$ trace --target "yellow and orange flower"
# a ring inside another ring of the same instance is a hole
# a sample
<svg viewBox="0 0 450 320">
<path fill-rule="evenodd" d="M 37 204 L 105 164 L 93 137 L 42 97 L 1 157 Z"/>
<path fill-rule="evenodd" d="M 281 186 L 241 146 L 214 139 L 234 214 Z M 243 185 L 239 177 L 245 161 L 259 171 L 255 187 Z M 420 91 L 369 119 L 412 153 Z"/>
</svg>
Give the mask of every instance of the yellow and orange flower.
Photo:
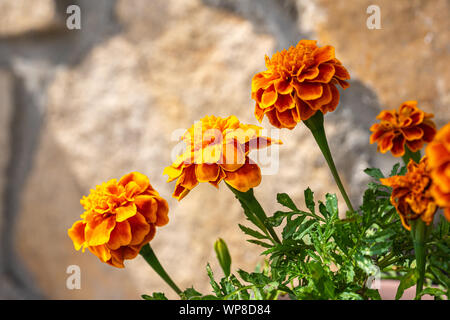
<svg viewBox="0 0 450 320">
<path fill-rule="evenodd" d="M 89 195 L 82 198 L 80 202 L 86 211 L 80 216 L 82 220 L 76 221 L 68 231 L 68 234 L 72 240 L 76 250 L 87 248 L 102 261 L 116 267 L 123 268 L 124 259 L 132 259 L 136 257 L 143 246 L 153 239 L 156 231 L 156 226 L 162 226 L 168 223 L 168 205 L 166 200 L 160 197 L 157 191 L 153 189 L 147 177 L 139 172 L 132 172 L 122 177 L 119 181 L 113 179 L 91 190 Z"/>
<path fill-rule="evenodd" d="M 223 180 L 236 189 L 243 192 L 259 185 L 261 180 L 260 167 L 248 158 L 249 151 L 263 148 L 275 143 L 280 144 L 280 141 L 261 136 L 261 127 L 243 124 L 234 116 L 223 118 L 212 116 L 206 116 L 191 127 L 181 138 L 185 142 L 186 146 L 184 153 L 177 157 L 173 164 L 165 168 L 163 174 L 169 175 L 168 182 L 177 180 L 173 194 L 174 198 L 181 200 L 200 182 L 208 182 L 218 188 L 218 184 Z"/>
<path fill-rule="evenodd" d="M 256 74 L 252 80 L 252 97 L 256 102 L 255 115 L 260 123 L 265 114 L 272 125 L 278 128 L 284 128 L 293 129 L 300 120 L 307 120 L 319 110 L 324 114 L 335 110 L 339 102 L 339 92 L 336 86 L 338 84 L 345 89 L 350 85 L 345 81 L 350 79 L 349 73 L 339 60 L 335 58 L 335 49 L 331 46 L 318 47 L 314 40 L 301 40 L 296 47 L 291 47 L 275 53 L 270 60 L 268 56 L 265 57 L 267 70 Z"/>
<path fill-rule="evenodd" d="M 411 159 L 407 166 L 407 173 L 403 176 L 396 176 L 380 179 L 383 184 L 393 188 L 391 196 L 391 202 L 398 212 L 404 227 L 409 230 L 411 229 L 409 221 L 420 218 L 429 226 L 432 222 L 437 209 L 437 205 L 430 191 L 431 183 L 432 182 L 429 169 L 427 166 L 428 160 L 424 156 L 418 165 Z"/>
<path fill-rule="evenodd" d="M 431 119 L 434 115 L 424 112 L 417 107 L 417 101 L 406 101 L 400 105 L 399 110 L 382 111 L 376 118 L 382 121 L 371 126 L 370 130 L 372 133 L 370 139 L 371 144 L 377 142 L 378 152 L 385 153 L 390 150 L 393 156 L 400 157 L 405 154 L 405 144 L 412 152 L 416 152 L 422 148 L 424 144 L 432 141 L 436 133 L 435 124 Z"/>
<path fill-rule="evenodd" d="M 426 154 L 429 160 L 429 167 L 431 171 L 431 176 L 433 180 L 431 191 L 438 205 L 444 208 L 444 214 L 446 219 L 450 221 L 450 122 L 438 131 L 433 141 L 426 147 Z"/>
</svg>

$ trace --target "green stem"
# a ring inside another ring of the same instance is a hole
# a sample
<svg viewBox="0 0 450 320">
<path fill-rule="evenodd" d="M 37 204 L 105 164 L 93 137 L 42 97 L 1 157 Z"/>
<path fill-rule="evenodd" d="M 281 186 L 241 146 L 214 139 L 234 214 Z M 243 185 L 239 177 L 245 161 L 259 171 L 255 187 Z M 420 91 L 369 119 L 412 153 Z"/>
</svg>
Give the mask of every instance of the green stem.
<svg viewBox="0 0 450 320">
<path fill-rule="evenodd" d="M 397 257 L 389 261 L 387 261 L 383 264 L 379 264 L 378 267 L 379 265 L 380 270 L 382 270 L 389 266 L 394 264 L 399 261 L 400 261 L 405 258 L 403 257 Z"/>
<path fill-rule="evenodd" d="M 378 266 L 380 267 L 381 271 L 388 260 L 389 261 L 395 254 L 394 252 L 391 252 L 380 261 L 379 260 Z"/>
<path fill-rule="evenodd" d="M 160 263 L 149 243 L 141 247 L 140 254 L 160 277 L 181 297 L 182 292 L 178 287 L 172 280 Z"/>
<path fill-rule="evenodd" d="M 263 231 L 267 231 L 276 243 L 281 243 L 281 242 L 276 233 L 271 225 L 267 223 L 267 216 L 264 210 L 261 206 L 257 200 L 254 195 L 253 189 L 251 189 L 246 192 L 242 192 L 238 190 L 227 184 L 229 188 L 235 195 L 241 203 L 247 207 L 256 217 L 259 223 L 257 225 L 259 228 L 264 227 Z"/>
<path fill-rule="evenodd" d="M 420 218 L 413 221 L 411 221 L 411 233 L 413 240 L 416 262 L 416 270 L 418 278 L 416 286 L 416 299 L 423 288 L 425 274 L 426 258 L 426 247 L 427 225 Z"/>
<path fill-rule="evenodd" d="M 403 161 L 405 164 L 406 165 L 408 165 L 410 159 L 413 159 L 414 162 L 419 163 L 421 159 L 421 154 L 420 150 L 414 152 L 409 149 L 407 145 L 405 145 L 405 153 L 402 157 Z"/>
<path fill-rule="evenodd" d="M 305 125 L 309 128 L 313 135 L 330 169 L 336 183 L 346 203 L 349 210 L 354 212 L 354 210 L 350 200 L 345 190 L 340 178 L 330 151 L 325 132 L 324 125 L 324 120 L 323 115 L 321 111 L 317 111 L 314 115 L 307 120 L 304 121 Z"/>
</svg>

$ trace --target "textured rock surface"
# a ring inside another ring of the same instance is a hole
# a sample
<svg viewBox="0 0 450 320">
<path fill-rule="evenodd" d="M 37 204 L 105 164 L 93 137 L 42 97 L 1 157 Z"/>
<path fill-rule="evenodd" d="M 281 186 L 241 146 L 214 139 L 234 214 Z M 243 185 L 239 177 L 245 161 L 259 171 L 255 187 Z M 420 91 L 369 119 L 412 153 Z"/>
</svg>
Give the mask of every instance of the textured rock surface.
<svg viewBox="0 0 450 320">
<path fill-rule="evenodd" d="M 381 14 L 381 30 L 371 30 L 365 27 L 369 14 L 365 14 L 366 8 L 375 2 L 368 0 L 351 1 L 351 5 L 346 2 L 329 0 L 317 0 L 316 6 L 323 16 L 317 22 L 316 34 L 322 42 L 334 43 L 343 63 L 351 68 L 352 74 L 362 80 L 376 92 L 383 108 L 397 108 L 401 102 L 408 100 L 417 100 L 422 108 L 437 115 L 437 122 L 441 125 L 449 120 L 450 88 L 450 67 L 448 63 L 450 32 L 450 21 L 447 16 L 450 11 L 450 2 L 446 0 L 426 1 L 393 1 L 385 0 L 377 1 Z"/>
<path fill-rule="evenodd" d="M 0 22 L 0 37 L 15 36 L 29 32 L 42 31 L 56 26 L 58 21 L 56 18 L 55 2 L 52 0 L 40 0 L 31 2 L 26 0 L 0 0 L 0 12 L 1 17 Z"/>
<path fill-rule="evenodd" d="M 360 202 L 360 191 L 367 182 L 361 170 L 369 166 L 387 168 L 396 160 L 376 153 L 376 146 L 369 146 L 369 128 L 382 105 L 394 109 L 402 100 L 417 99 L 424 108 L 437 114 L 439 125 L 448 121 L 448 65 L 443 62 L 448 53 L 448 2 L 437 0 L 435 6 L 419 1 L 380 1 L 383 30 L 368 30 L 366 25 L 368 1 L 337 2 L 330 0 L 305 1 L 237 0 L 96 0 L 77 1 L 82 11 L 82 30 L 57 33 L 43 31 L 36 36 L 25 38 L 13 36 L 28 30 L 16 24 L 25 31 L 8 31 L 8 38 L 0 41 L 0 69 L 4 67 L 13 75 L 0 76 L 0 106 L 5 99 L 12 102 L 14 125 L 9 129 L 1 123 L 0 144 L 15 140 L 11 157 L 0 156 L 0 167 L 9 167 L 7 187 L 0 178 L 0 188 L 6 188 L 11 195 L 8 201 L 0 200 L 0 210 L 9 209 L 0 219 L 8 228 L 8 269 L 15 271 L 1 276 L 0 297 L 9 298 L 42 296 L 52 298 L 138 299 L 140 294 L 161 291 L 174 298 L 170 290 L 140 258 L 126 262 L 126 270 L 118 270 L 101 263 L 90 253 L 75 252 L 66 231 L 82 212 L 79 199 L 97 184 L 135 170 L 148 174 L 152 184 L 169 202 L 171 222 L 159 229 L 152 245 L 171 275 L 181 287 L 192 286 L 203 292 L 210 291 L 205 269 L 207 261 L 220 276 L 212 245 L 218 236 L 226 239 L 233 258 L 233 268 L 251 269 L 260 260 L 259 253 L 237 227 L 237 223 L 245 223 L 240 207 L 224 184 L 217 190 L 203 183 L 180 202 L 171 199 L 174 183 L 167 184 L 161 172 L 170 163 L 177 136 L 195 121 L 208 114 L 223 116 L 234 114 L 243 122 L 256 123 L 250 92 L 251 77 L 264 67 L 264 55 L 297 43 L 300 38 L 316 38 L 321 44 L 330 43 L 336 47 L 337 56 L 349 69 L 353 78 L 350 88 L 341 93 L 341 103 L 337 111 L 326 116 L 326 129 L 337 165 L 355 203 Z M 276 210 L 275 196 L 276 192 L 287 192 L 302 206 L 304 189 L 310 186 L 319 200 L 327 192 L 337 192 L 325 162 L 305 126 L 301 125 L 293 131 L 282 130 L 279 137 L 284 143 L 279 150 L 279 169 L 276 175 L 266 175 L 255 192 L 268 213 Z M 81 290 L 66 289 L 67 267 L 73 264 L 81 266 Z M 56 12 L 65 12 L 64 3 L 59 2 Z M 8 122 L 3 115 L 6 109 L 0 109 L 0 122 Z M 12 8 L 15 1 L 0 0 Z M 49 1 L 42 9 L 53 7 L 54 2 Z M 266 118 L 261 125 L 270 128 Z"/>
<path fill-rule="evenodd" d="M 2 150 L 0 157 L 0 203 L 3 203 L 4 189 L 7 179 L 7 168 L 9 160 L 10 150 L 10 132 L 9 132 L 12 120 L 13 108 L 13 80 L 11 74 L 5 70 L 0 69 L 0 143 L 0 150 Z M 4 230 L 4 208 L 0 205 L 0 230 Z M 4 237 L 0 237 L 0 247 L 4 249 Z M 3 266 L 4 255 L 0 255 L 0 266 Z M 0 272 L 4 272 L 1 268 Z"/>
<path fill-rule="evenodd" d="M 28 181 L 22 200 L 21 217 L 17 223 L 16 248 L 30 273 L 34 276 L 35 283 L 45 296 L 50 298 L 71 299 L 126 299 L 139 297 L 139 292 L 127 283 L 131 282 L 129 274 L 100 263 L 97 258 L 89 254 L 77 253 L 67 235 L 67 230 L 80 213 L 80 207 L 79 200 L 83 193 L 70 165 L 67 154 L 58 145 L 47 128 L 42 128 L 41 141 L 35 160 L 33 172 Z M 66 272 L 69 265 L 79 265 L 81 272 L 81 290 L 67 290 L 66 281 L 69 276 Z"/>
<path fill-rule="evenodd" d="M 173 21 L 168 30 L 156 35 L 142 31 L 147 15 L 141 20 L 128 17 L 130 7 L 118 3 L 118 14 L 123 23 L 130 27 L 124 35 L 116 36 L 97 47 L 76 67 L 58 71 L 50 88 L 48 110 L 49 128 L 61 148 L 67 155 L 70 168 L 84 192 L 97 183 L 133 170 L 137 170 L 148 174 L 154 187 L 169 200 L 174 186 L 165 183 L 166 178 L 161 174 L 164 167 L 171 163 L 171 153 L 176 144 L 172 139 L 175 130 L 189 127 L 194 121 L 207 114 L 226 116 L 231 113 L 241 115 L 243 120 L 252 121 L 251 108 L 244 110 L 250 104 L 249 89 L 251 76 L 261 64 L 260 53 L 269 50 L 273 42 L 267 35 L 254 35 L 250 23 L 229 13 L 199 6 L 195 1 L 181 8 L 174 2 L 161 1 L 161 6 L 166 6 L 167 12 L 166 21 Z M 171 223 L 159 231 L 153 245 L 173 276 L 184 287 L 193 285 L 202 290 L 208 290 L 206 273 L 196 271 L 203 270 L 207 261 L 215 262 L 212 245 L 218 236 L 222 236 L 228 241 L 238 267 L 248 267 L 254 265 L 259 253 L 251 252 L 251 244 L 243 245 L 244 238 L 237 228 L 237 222 L 243 223 L 243 216 L 229 191 L 223 187 L 219 192 L 209 186 L 200 186 L 179 204 L 171 200 Z M 149 270 L 140 260 L 127 264 L 135 284 L 144 292 L 157 289 L 160 283 L 154 276 L 145 277 Z M 205 32 L 204 25 L 214 19 L 216 27 Z M 142 15 L 142 2 L 136 2 L 131 7 Z M 259 41 L 249 42 L 245 40 L 254 37 Z M 183 268 L 179 268 L 179 260 L 183 260 Z M 224 36 L 228 31 L 232 36 Z M 244 58 L 253 55 L 254 59 Z"/>
<path fill-rule="evenodd" d="M 12 251 L 10 248 L 12 244 L 11 238 L 12 234 L 9 229 L 10 225 L 9 221 L 8 208 L 4 205 L 8 196 L 8 191 L 7 185 L 10 178 L 9 171 L 9 165 L 10 159 L 13 149 L 11 142 L 12 135 L 10 131 L 12 126 L 14 115 L 14 94 L 15 80 L 11 72 L 5 69 L 0 69 L 0 162 L 0 299 L 18 298 L 30 296 L 27 292 L 24 292 L 11 271 L 11 265 L 10 260 Z"/>
</svg>

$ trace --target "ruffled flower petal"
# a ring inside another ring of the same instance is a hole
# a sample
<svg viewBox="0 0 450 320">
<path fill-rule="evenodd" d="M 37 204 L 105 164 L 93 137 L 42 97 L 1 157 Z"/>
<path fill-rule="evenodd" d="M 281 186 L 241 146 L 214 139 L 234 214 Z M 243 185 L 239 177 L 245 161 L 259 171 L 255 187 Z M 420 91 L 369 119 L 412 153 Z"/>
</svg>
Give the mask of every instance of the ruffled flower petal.
<svg viewBox="0 0 450 320">
<path fill-rule="evenodd" d="M 315 82 L 328 83 L 330 82 L 335 74 L 335 66 L 329 63 L 325 63 L 320 65 L 318 69 L 319 71 L 318 75 L 310 82 Z M 345 69 L 344 67 L 345 72 L 347 72 Z"/>
<path fill-rule="evenodd" d="M 320 98 L 322 96 L 323 90 L 322 85 L 318 83 L 300 83 L 294 82 L 294 87 L 298 96 L 301 100 L 312 100 Z"/>
<path fill-rule="evenodd" d="M 110 238 L 107 244 L 108 248 L 112 250 L 118 249 L 119 247 L 129 245 L 131 241 L 132 237 L 131 229 L 130 225 L 128 221 L 124 221 L 122 222 L 118 222 L 115 227 L 112 231 L 110 235 Z"/>
<path fill-rule="evenodd" d="M 161 198 L 157 198 L 158 206 L 155 225 L 159 227 L 166 225 L 169 221 L 169 217 L 168 214 L 169 208 L 168 203 L 165 199 Z"/>
<path fill-rule="evenodd" d="M 116 209 L 116 221 L 118 222 L 122 222 L 128 219 L 133 216 L 137 213 L 137 209 L 135 204 L 134 203 L 130 203 L 124 206 L 121 206 Z"/>
<path fill-rule="evenodd" d="M 85 232 L 85 238 L 88 246 L 96 246 L 106 244 L 109 240 L 110 234 L 115 226 L 116 222 L 115 216 L 111 216 L 107 218 L 103 218 L 103 217 L 99 215 L 88 221 L 86 225 Z"/>
<path fill-rule="evenodd" d="M 150 183 L 148 177 L 138 172 L 133 172 L 124 176 L 120 179 L 118 184 L 123 186 L 127 185 L 131 181 L 135 183 L 139 186 L 140 190 L 140 192 L 142 192 L 147 189 Z"/>
<path fill-rule="evenodd" d="M 82 247 L 85 242 L 85 222 L 81 221 L 76 221 L 68 231 L 68 236 L 72 239 L 74 246 L 77 251 Z"/>
<path fill-rule="evenodd" d="M 219 174 L 219 165 L 215 164 L 202 163 L 197 165 L 196 164 L 195 173 L 199 182 L 205 182 L 214 181 L 218 178 Z"/>
<path fill-rule="evenodd" d="M 252 80 L 252 91 L 251 96 L 256 102 L 255 115 L 260 123 L 265 116 L 274 127 L 293 129 L 300 120 L 307 120 L 319 110 L 324 114 L 335 110 L 339 102 L 339 92 L 335 86 L 339 84 L 343 89 L 348 88 L 350 76 L 346 69 L 335 57 L 335 49 L 331 46 L 317 47 L 317 41 L 311 40 L 301 40 L 296 46 L 276 53 L 270 58 L 265 56 L 267 70 L 256 74 Z"/>
<path fill-rule="evenodd" d="M 262 109 L 267 108 L 273 105 L 276 101 L 278 96 L 277 92 L 274 87 L 275 86 L 270 86 L 267 90 L 266 89 L 262 95 L 261 104 Z"/>
<path fill-rule="evenodd" d="M 150 229 L 150 225 L 146 220 L 143 214 L 137 213 L 136 215 L 131 218 L 127 220 L 129 222 L 131 230 L 132 236 L 132 238 L 129 244 L 132 245 L 136 245 L 142 242 L 144 238 L 148 233 Z"/>
<path fill-rule="evenodd" d="M 289 80 L 288 82 L 286 79 L 277 79 L 279 80 L 275 81 L 275 89 L 278 94 L 284 95 L 288 95 L 292 92 L 293 88 L 293 87 Z"/>
<path fill-rule="evenodd" d="M 108 249 L 106 245 L 99 245 L 97 246 L 89 246 L 88 249 L 99 258 L 102 262 L 106 262 L 111 259 L 111 253 L 109 249 Z"/>
<path fill-rule="evenodd" d="M 406 140 L 416 140 L 422 138 L 424 134 L 423 130 L 419 127 L 415 126 L 417 127 L 410 127 L 402 128 L 400 129 L 402 133 Z"/>
<path fill-rule="evenodd" d="M 332 60 L 335 58 L 335 52 L 334 47 L 328 45 L 321 48 L 318 48 L 315 53 L 314 58 L 316 64 L 318 64 Z"/>
<path fill-rule="evenodd" d="M 247 163 L 238 170 L 234 172 L 227 172 L 226 176 L 225 181 L 234 188 L 242 192 L 247 192 L 251 188 L 253 188 L 259 185 L 261 181 L 261 175 L 260 168 L 255 164 Z"/>
</svg>

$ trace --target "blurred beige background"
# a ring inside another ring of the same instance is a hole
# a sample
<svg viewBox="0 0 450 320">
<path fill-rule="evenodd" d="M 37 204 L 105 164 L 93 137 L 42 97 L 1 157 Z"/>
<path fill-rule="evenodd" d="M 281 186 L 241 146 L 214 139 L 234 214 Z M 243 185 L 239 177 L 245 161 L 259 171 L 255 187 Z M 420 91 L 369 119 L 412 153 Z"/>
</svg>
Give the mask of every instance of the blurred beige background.
<svg viewBox="0 0 450 320">
<path fill-rule="evenodd" d="M 234 113 L 242 122 L 255 123 L 250 88 L 252 75 L 264 69 L 264 55 L 296 44 L 301 38 L 316 39 L 322 44 L 335 45 L 337 55 L 352 75 L 351 87 L 343 92 L 338 110 L 326 116 L 326 128 L 337 165 L 355 203 L 359 203 L 361 193 L 368 180 L 361 170 L 376 165 L 386 171 L 397 159 L 376 153 L 376 146 L 369 144 L 369 128 L 381 108 L 397 108 L 403 100 L 418 100 L 420 108 L 436 114 L 435 120 L 439 127 L 450 120 L 449 20 L 450 0 L 386 0 L 103 0 L 0 0 L 0 285 L 0 299 L 48 298 L 55 299 L 139 299 L 140 294 L 163 290 L 171 299 L 176 297 L 140 257 L 128 262 L 123 270 L 104 265 L 93 254 L 76 252 L 66 231 L 83 211 L 78 200 L 97 184 L 136 170 L 149 176 L 152 184 L 169 202 L 171 222 L 158 230 L 152 245 L 174 280 L 183 288 L 193 286 L 206 294 L 210 292 L 205 266 L 209 261 L 218 277 L 222 275 L 213 250 L 213 242 L 220 236 L 228 243 L 233 259 L 233 268 L 253 269 L 260 258 L 258 248 L 247 242 L 236 223 L 245 223 L 241 209 L 229 191 L 222 185 L 219 191 L 208 185 L 200 185 L 179 203 L 170 198 L 174 185 L 166 183 L 161 170 L 171 162 L 171 151 L 175 144 L 172 134 L 176 129 L 186 128 L 205 115 L 227 116 Z M 318 199 L 328 192 L 337 192 L 327 167 L 312 138 L 302 124 L 294 130 L 281 132 L 280 165 L 278 174 L 265 176 L 255 192 L 269 214 L 279 208 L 274 198 L 277 192 L 287 192 L 302 206 L 304 189 L 310 185 Z M 66 9 L 71 3 L 81 7 L 81 30 L 68 30 Z M 368 30 L 366 9 L 373 3 L 381 8 L 381 30 Z M 66 268 L 74 264 L 81 267 L 81 290 L 68 290 Z M 270 128 L 265 118 L 263 126 Z"/>
</svg>

